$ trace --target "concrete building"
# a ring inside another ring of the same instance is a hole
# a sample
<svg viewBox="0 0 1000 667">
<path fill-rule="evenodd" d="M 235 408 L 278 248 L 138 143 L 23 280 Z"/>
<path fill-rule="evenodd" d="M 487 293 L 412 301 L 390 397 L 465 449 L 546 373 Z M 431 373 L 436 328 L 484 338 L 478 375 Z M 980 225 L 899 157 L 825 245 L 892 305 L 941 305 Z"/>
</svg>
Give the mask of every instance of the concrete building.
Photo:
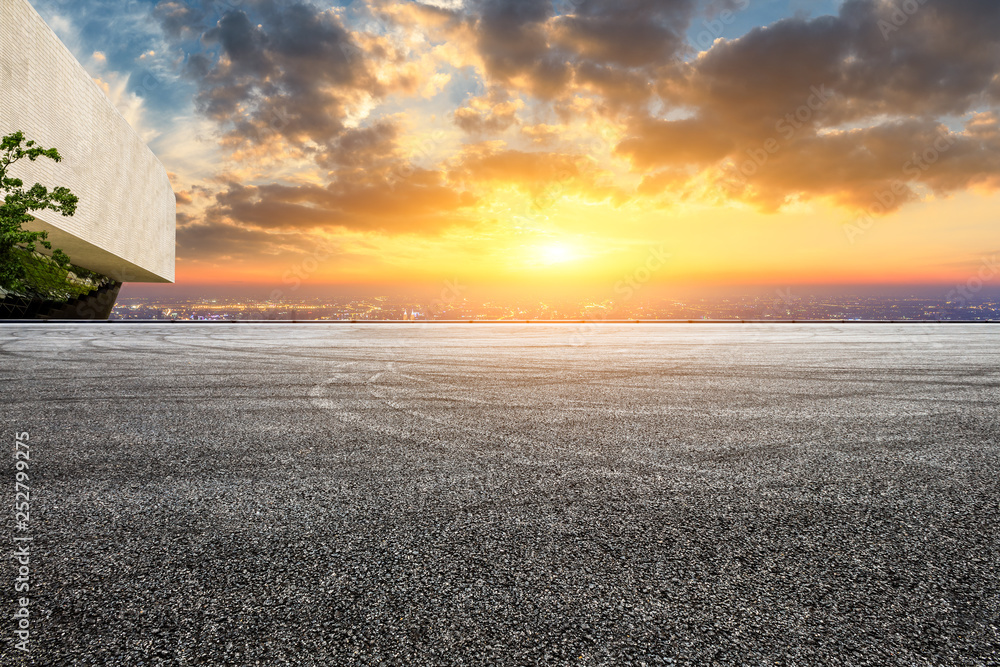
<svg viewBox="0 0 1000 667">
<path fill-rule="evenodd" d="M 76 59 L 26 0 L 0 0 L 0 135 L 20 130 L 43 146 L 57 148 L 65 159 L 58 164 L 46 159 L 18 163 L 11 173 L 29 183 L 67 187 L 81 199 L 75 216 L 66 218 L 55 212 L 38 213 L 33 229 L 46 230 L 53 245 L 64 250 L 76 265 L 108 276 L 119 282 L 174 282 L 176 209 L 174 193 L 163 166 Z"/>
</svg>

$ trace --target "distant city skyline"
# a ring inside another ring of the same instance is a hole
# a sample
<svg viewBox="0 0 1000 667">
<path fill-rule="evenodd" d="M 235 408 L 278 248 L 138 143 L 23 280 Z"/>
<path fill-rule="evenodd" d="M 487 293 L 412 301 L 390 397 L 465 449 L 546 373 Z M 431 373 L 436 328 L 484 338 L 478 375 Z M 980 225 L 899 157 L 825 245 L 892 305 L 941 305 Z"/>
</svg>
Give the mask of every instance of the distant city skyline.
<svg viewBox="0 0 1000 667">
<path fill-rule="evenodd" d="M 636 285 L 635 289 L 616 291 L 615 284 L 571 286 L 555 283 L 536 283 L 525 290 L 472 284 L 453 278 L 436 283 L 403 285 L 356 284 L 340 285 L 305 284 L 299 285 L 237 283 L 213 284 L 183 284 L 179 285 L 127 284 L 122 289 L 122 298 L 137 301 L 204 300 L 216 299 L 225 300 L 238 299 L 258 301 L 295 302 L 307 300 L 334 300 L 357 297 L 369 298 L 379 296 L 431 300 L 466 298 L 476 301 L 547 300 L 637 302 L 659 299 L 695 300 L 704 299 L 784 298 L 790 295 L 794 298 L 821 297 L 841 298 L 862 297 L 893 299 L 915 297 L 946 301 L 953 299 L 967 301 L 1000 300 L 1000 283 L 968 281 L 961 283 L 927 284 L 881 284 L 825 285 L 819 284 L 705 285 L 694 283 L 666 285 L 652 283 Z M 623 281 L 618 287 L 628 287 Z"/>
<path fill-rule="evenodd" d="M 637 299 L 629 301 L 602 301 L 506 299 L 476 300 L 457 294 L 435 298 L 385 295 L 281 300 L 222 298 L 156 299 L 126 298 L 119 301 L 111 318 L 117 320 L 151 319 L 184 321 L 213 320 L 454 321 L 583 321 L 592 322 L 634 320 L 725 321 L 912 321 L 917 322 L 972 321 L 1000 321 L 1000 295 L 968 299 L 958 295 L 948 298 L 922 297 L 824 296 L 780 291 L 736 298 L 664 299 Z"/>
</svg>

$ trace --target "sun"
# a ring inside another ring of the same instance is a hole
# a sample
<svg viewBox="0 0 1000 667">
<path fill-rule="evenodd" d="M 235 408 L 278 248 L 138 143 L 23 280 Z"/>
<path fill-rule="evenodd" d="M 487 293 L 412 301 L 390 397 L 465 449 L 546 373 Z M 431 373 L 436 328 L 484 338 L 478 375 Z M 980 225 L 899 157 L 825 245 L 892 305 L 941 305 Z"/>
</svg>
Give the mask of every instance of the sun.
<svg viewBox="0 0 1000 667">
<path fill-rule="evenodd" d="M 593 256 L 584 244 L 575 239 L 569 240 L 556 240 L 549 238 L 541 239 L 534 243 L 521 245 L 511 249 L 511 258 L 516 264 L 525 268 L 545 269 L 558 267 L 560 271 L 565 270 L 566 265 L 583 261 Z"/>
<path fill-rule="evenodd" d="M 560 264 L 572 261 L 579 258 L 578 253 L 570 246 L 566 244 L 556 243 L 542 246 L 539 249 L 539 256 L 541 262 L 549 265 Z"/>
</svg>

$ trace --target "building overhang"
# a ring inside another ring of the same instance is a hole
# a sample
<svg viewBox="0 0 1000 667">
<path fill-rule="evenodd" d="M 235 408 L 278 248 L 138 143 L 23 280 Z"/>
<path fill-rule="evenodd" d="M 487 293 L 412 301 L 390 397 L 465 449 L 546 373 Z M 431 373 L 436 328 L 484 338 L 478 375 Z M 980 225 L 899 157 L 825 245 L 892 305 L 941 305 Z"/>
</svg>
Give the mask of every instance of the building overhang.
<svg viewBox="0 0 1000 667">
<path fill-rule="evenodd" d="M 143 140 L 127 122 L 79 62 L 26 0 L 0 0 L 0 136 L 19 131 L 45 148 L 57 148 L 64 160 L 59 163 L 43 158 L 33 162 L 24 160 L 11 167 L 9 175 L 22 179 L 28 187 L 37 182 L 47 187 L 65 186 L 80 198 L 75 216 L 65 217 L 53 211 L 36 212 L 36 221 L 27 228 L 47 231 L 53 246 L 67 252 L 73 264 L 108 276 L 119 282 L 174 282 L 176 201 L 166 170 Z"/>
</svg>

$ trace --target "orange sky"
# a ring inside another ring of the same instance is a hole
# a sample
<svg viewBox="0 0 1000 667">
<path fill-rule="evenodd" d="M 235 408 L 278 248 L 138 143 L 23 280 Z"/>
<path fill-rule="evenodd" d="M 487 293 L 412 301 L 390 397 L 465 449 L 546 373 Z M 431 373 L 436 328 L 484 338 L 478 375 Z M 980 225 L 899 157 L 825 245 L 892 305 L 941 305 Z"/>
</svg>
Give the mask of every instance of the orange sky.
<svg viewBox="0 0 1000 667">
<path fill-rule="evenodd" d="M 294 5 L 247 0 L 234 7 L 191 0 L 164 1 L 106 10 L 107 31 L 93 28 L 104 0 L 69 4 L 45 0 L 38 7 L 168 167 L 178 195 L 178 284 L 249 283 L 290 295 L 307 285 L 436 285 L 449 281 L 522 289 L 563 284 L 601 295 L 622 293 L 621 285 L 964 283 L 996 254 L 1000 123 L 993 104 L 1000 81 L 1000 5 L 969 1 L 929 4 L 900 17 L 888 0 L 817 1 L 807 15 L 797 3 L 783 0 L 758 7 L 745 0 L 579 1 L 477 0 L 316 2 Z"/>
</svg>

